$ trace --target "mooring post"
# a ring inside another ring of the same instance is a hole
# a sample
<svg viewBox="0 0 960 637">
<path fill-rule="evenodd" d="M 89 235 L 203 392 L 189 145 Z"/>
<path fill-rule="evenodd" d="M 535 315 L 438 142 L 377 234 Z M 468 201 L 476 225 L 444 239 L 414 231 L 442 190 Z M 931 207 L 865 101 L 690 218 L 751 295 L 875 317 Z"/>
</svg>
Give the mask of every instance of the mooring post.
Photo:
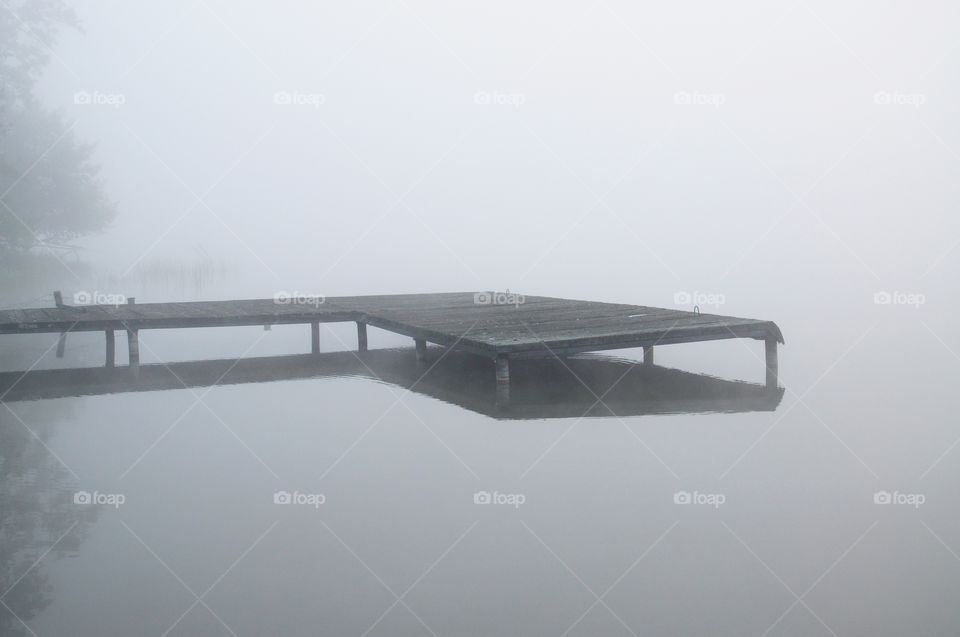
<svg viewBox="0 0 960 637">
<path fill-rule="evenodd" d="M 359 352 L 365 352 L 368 350 L 367 329 L 367 323 L 359 321 L 356 323 L 357 327 L 358 349 Z"/>
<path fill-rule="evenodd" d="M 56 352 L 56 358 L 60 359 L 64 357 L 66 341 L 67 332 L 60 332 L 59 334 L 57 347 Z"/>
<path fill-rule="evenodd" d="M 778 361 L 777 348 L 778 344 L 776 338 L 767 338 L 765 341 L 766 387 L 775 389 L 778 385 Z"/>
<path fill-rule="evenodd" d="M 53 292 L 53 294 L 56 308 L 61 308 L 66 307 L 63 302 L 62 295 L 61 291 L 58 290 Z"/>
<path fill-rule="evenodd" d="M 139 373 L 139 353 L 138 330 L 134 329 L 127 329 L 128 345 L 128 354 L 130 371 L 134 377 L 137 377 Z"/>
<path fill-rule="evenodd" d="M 510 397 L 510 385 L 509 362 L 508 356 L 504 354 L 499 354 L 495 361 L 496 391 L 496 406 L 501 407 L 505 406 L 509 403 Z"/>
<path fill-rule="evenodd" d="M 654 365 L 654 346 L 643 346 L 643 365 L 647 367 Z"/>
<path fill-rule="evenodd" d="M 139 373 L 139 354 L 138 329 L 131 329 L 128 325 L 127 329 L 128 345 L 128 355 L 129 365 L 131 373 L 134 378 L 138 377 Z M 135 297 L 129 297 L 127 300 L 128 305 L 135 305 Z"/>
<path fill-rule="evenodd" d="M 316 354 L 320 352 L 320 334 L 319 329 L 320 327 L 319 322 L 315 321 L 311 323 L 311 353 Z"/>
<path fill-rule="evenodd" d="M 105 366 L 112 369 L 115 365 L 115 339 L 114 330 L 105 330 L 106 344 L 106 355 Z"/>
<path fill-rule="evenodd" d="M 415 339 L 416 356 L 417 362 L 424 362 L 426 359 L 426 343 L 425 339 Z"/>
</svg>

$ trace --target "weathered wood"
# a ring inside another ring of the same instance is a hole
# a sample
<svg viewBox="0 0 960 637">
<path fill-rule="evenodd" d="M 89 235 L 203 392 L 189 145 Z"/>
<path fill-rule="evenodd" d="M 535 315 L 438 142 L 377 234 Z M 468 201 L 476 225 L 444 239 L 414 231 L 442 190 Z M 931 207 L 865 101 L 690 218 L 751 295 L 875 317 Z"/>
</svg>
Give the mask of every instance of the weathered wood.
<svg viewBox="0 0 960 637">
<path fill-rule="evenodd" d="M 115 365 L 115 335 L 114 330 L 105 330 L 106 344 L 106 355 L 105 366 L 112 369 Z"/>
<path fill-rule="evenodd" d="M 314 320 L 311 324 L 311 352 L 315 354 L 320 353 L 320 323 Z"/>
<path fill-rule="evenodd" d="M 64 358 L 66 341 L 67 332 L 60 332 L 56 351 L 56 358 L 60 359 Z"/>
<path fill-rule="evenodd" d="M 62 293 L 58 290 L 53 293 L 55 304 L 57 308 L 61 308 L 65 306 L 62 299 Z"/>
<path fill-rule="evenodd" d="M 778 362 L 777 347 L 778 343 L 775 339 L 769 338 L 765 340 L 766 385 L 768 388 L 776 388 L 778 385 Z"/>
<path fill-rule="evenodd" d="M 365 322 L 359 321 L 357 322 L 358 350 L 360 352 L 364 352 L 368 351 L 367 326 Z"/>
<path fill-rule="evenodd" d="M 643 346 L 643 366 L 650 366 L 654 365 L 654 350 L 653 346 Z"/>
<path fill-rule="evenodd" d="M 424 362 L 426 359 L 426 340 L 422 339 L 415 339 L 416 358 L 418 362 Z"/>
</svg>

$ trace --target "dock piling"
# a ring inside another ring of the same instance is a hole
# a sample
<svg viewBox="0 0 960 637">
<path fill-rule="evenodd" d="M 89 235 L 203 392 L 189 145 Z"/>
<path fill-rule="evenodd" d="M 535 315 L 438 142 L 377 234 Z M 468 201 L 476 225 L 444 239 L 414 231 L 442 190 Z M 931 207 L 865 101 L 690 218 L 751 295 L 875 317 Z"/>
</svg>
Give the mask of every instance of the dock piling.
<svg viewBox="0 0 960 637">
<path fill-rule="evenodd" d="M 320 352 L 320 341 L 319 322 L 315 321 L 311 323 L 311 351 L 314 355 Z"/>
<path fill-rule="evenodd" d="M 134 329 L 127 329 L 128 345 L 128 354 L 130 371 L 135 378 L 139 375 L 139 353 L 138 330 Z"/>
<path fill-rule="evenodd" d="M 137 378 L 139 374 L 139 352 L 138 329 L 131 329 L 128 325 L 127 329 L 128 345 L 128 358 L 130 370 L 133 377 Z M 135 297 L 130 297 L 126 300 L 128 305 L 135 305 Z"/>
<path fill-rule="evenodd" d="M 778 385 L 778 358 L 777 349 L 778 343 L 775 338 L 767 338 L 765 341 L 766 387 L 775 389 Z"/>
<path fill-rule="evenodd" d="M 643 366 L 649 367 L 654 365 L 654 350 L 653 346 L 643 346 Z"/>
<path fill-rule="evenodd" d="M 115 365 L 115 337 L 114 330 L 105 330 L 106 346 L 106 355 L 105 366 L 112 369 Z"/>
<path fill-rule="evenodd" d="M 416 353 L 416 358 L 418 362 L 426 362 L 426 343 L 425 339 L 414 339 L 415 343 Z"/>
<path fill-rule="evenodd" d="M 495 402 L 498 407 L 506 406 L 509 402 L 510 398 L 510 387 L 509 358 L 505 355 L 498 355 L 495 361 L 496 391 L 496 398 Z"/>
<path fill-rule="evenodd" d="M 357 326 L 358 350 L 360 352 L 365 352 L 368 350 L 367 327 L 367 323 L 358 320 L 356 324 Z"/>
</svg>

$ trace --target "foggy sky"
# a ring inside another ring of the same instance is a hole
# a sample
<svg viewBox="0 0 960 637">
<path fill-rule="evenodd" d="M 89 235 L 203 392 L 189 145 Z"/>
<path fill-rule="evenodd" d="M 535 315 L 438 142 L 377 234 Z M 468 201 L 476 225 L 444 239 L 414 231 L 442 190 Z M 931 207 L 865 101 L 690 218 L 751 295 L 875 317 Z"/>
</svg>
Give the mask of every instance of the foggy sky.
<svg viewBox="0 0 960 637">
<path fill-rule="evenodd" d="M 242 269 L 244 296 L 262 296 L 297 285 L 324 294 L 497 288 L 666 305 L 676 289 L 720 291 L 741 300 L 823 285 L 838 303 L 872 288 L 914 288 L 956 266 L 956 253 L 941 261 L 956 236 L 956 123 L 949 117 L 955 96 L 952 9 L 946 5 L 839 7 L 827 2 L 652 5 L 614 2 L 551 4 L 480 3 L 451 5 L 400 1 L 363 4 L 172 2 L 154 6 L 116 2 L 85 3 L 77 9 L 86 33 L 64 35 L 40 89 L 44 99 L 75 120 L 79 136 L 95 142 L 110 196 L 119 203 L 119 216 L 109 233 L 83 241 L 88 258 L 118 275 L 151 261 L 212 255 Z M 121 104 L 75 104 L 76 92 L 120 97 Z"/>
</svg>

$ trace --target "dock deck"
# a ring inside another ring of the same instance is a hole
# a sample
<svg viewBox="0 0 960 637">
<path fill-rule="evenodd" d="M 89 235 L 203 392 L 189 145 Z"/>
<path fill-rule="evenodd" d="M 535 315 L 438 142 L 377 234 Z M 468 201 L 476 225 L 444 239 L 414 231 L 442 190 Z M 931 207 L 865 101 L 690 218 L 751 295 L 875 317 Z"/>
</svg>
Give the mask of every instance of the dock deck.
<svg viewBox="0 0 960 637">
<path fill-rule="evenodd" d="M 139 368 L 138 330 L 257 325 L 311 324 L 313 352 L 319 351 L 319 324 L 326 322 L 357 322 L 359 351 L 367 351 L 367 325 L 414 338 L 418 358 L 425 358 L 427 342 L 484 356 L 496 361 L 498 396 L 505 401 L 509 398 L 509 360 L 520 358 L 561 356 L 574 353 L 643 347 L 645 365 L 653 364 L 653 346 L 735 338 L 757 339 L 766 342 L 766 385 L 777 386 L 777 344 L 784 340 L 775 322 L 652 307 L 499 293 L 467 293 L 409 294 L 318 298 L 264 299 L 226 301 L 70 306 L 8 310 L 0 310 L 0 334 L 61 333 L 61 347 L 67 332 L 105 331 L 108 367 L 114 366 L 114 331 L 127 331 L 130 365 L 135 375 Z"/>
</svg>

